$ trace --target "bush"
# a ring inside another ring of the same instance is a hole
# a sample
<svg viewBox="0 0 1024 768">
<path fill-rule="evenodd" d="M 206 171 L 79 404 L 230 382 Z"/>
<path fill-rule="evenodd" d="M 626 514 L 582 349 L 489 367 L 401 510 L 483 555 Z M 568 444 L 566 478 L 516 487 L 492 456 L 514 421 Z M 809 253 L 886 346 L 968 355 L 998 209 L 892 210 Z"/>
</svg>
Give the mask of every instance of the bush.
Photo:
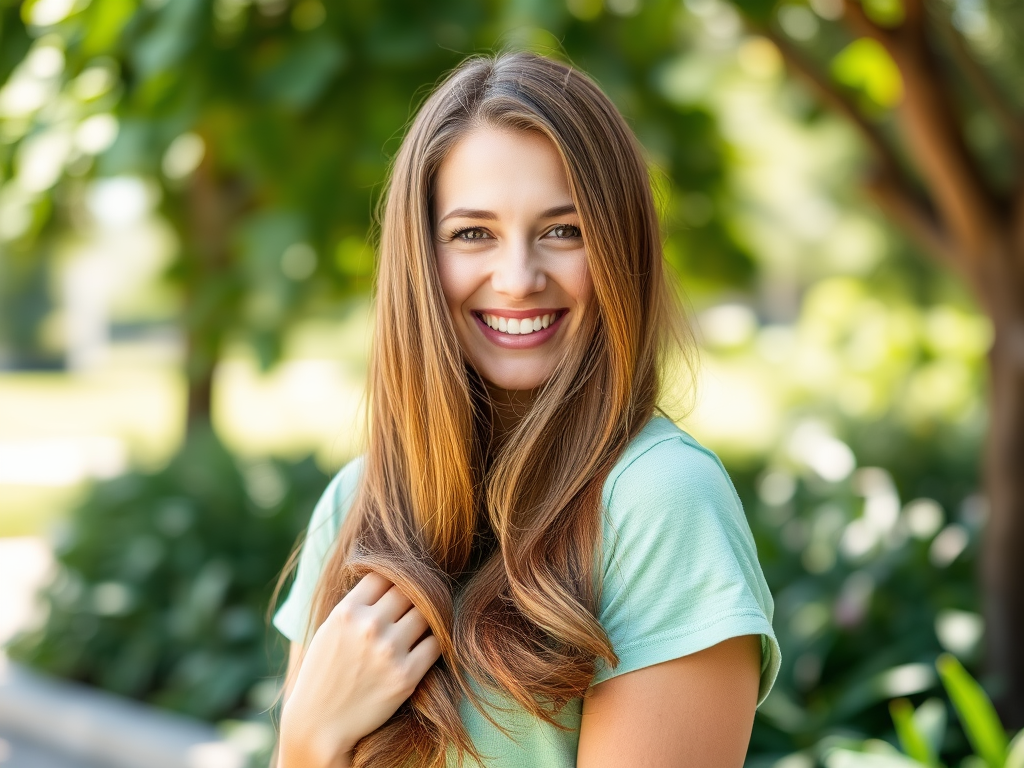
<svg viewBox="0 0 1024 768">
<path fill-rule="evenodd" d="M 944 741 L 947 712 L 944 703 L 937 699 L 929 699 L 916 709 L 907 699 L 898 699 L 891 702 L 889 707 L 902 753 L 887 742 L 872 739 L 860 744 L 822 744 L 820 749 L 826 768 L 943 768 L 939 758 Z M 944 687 L 973 751 L 961 763 L 962 768 L 1024 768 L 1024 731 L 1020 731 L 1012 740 L 1004 729 L 987 694 L 955 658 L 947 654 L 938 658 L 936 665 Z"/>
<path fill-rule="evenodd" d="M 275 631 L 267 634 L 266 613 L 276 579 L 327 480 L 310 459 L 294 464 L 268 460 L 244 463 L 234 459 L 210 433 L 193 436 L 166 468 L 154 474 L 130 474 L 95 486 L 87 500 L 75 511 L 56 545 L 58 574 L 44 595 L 50 612 L 44 627 L 16 640 L 10 655 L 44 671 L 94 685 L 204 719 L 244 716 L 268 706 L 276 692 L 276 680 L 284 661 L 284 644 Z"/>
<path fill-rule="evenodd" d="M 776 608 L 774 626 L 782 648 L 783 664 L 774 691 L 758 712 L 750 750 L 767 763 L 794 752 L 805 755 L 825 738 L 894 738 L 887 703 L 893 697 L 910 696 L 920 700 L 940 689 L 932 661 L 943 651 L 953 651 L 972 666 L 979 661 L 982 626 L 976 568 L 985 504 L 977 492 L 977 437 L 945 427 L 932 433 L 915 433 L 886 422 L 856 428 L 825 417 L 798 418 L 777 453 L 755 466 L 730 468 L 746 508 Z M 968 749 L 960 732 L 950 732 L 944 748 L 951 757 L 963 757 Z M 831 475 L 824 456 L 848 467 Z"/>
</svg>

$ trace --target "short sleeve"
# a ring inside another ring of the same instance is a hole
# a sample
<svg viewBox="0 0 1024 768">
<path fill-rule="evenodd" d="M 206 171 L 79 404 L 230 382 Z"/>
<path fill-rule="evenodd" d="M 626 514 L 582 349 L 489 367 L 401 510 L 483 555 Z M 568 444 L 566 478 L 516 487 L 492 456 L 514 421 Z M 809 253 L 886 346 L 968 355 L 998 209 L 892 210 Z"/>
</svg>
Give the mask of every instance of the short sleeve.
<svg viewBox="0 0 1024 768">
<path fill-rule="evenodd" d="M 697 652 L 731 637 L 757 633 L 761 637 L 762 661 L 758 707 L 769 693 L 779 670 L 781 653 L 771 624 L 774 604 L 757 559 L 755 544 L 740 501 L 725 470 L 716 456 L 679 430 L 628 458 L 626 466 L 609 477 L 613 484 L 605 489 L 604 577 L 599 617 L 621 662 L 613 669 L 600 664 L 593 685 L 624 673 Z"/>
<path fill-rule="evenodd" d="M 357 487 L 362 467 L 362 458 L 357 458 L 346 465 L 330 482 L 314 508 L 300 553 L 294 581 L 287 597 L 273 617 L 273 625 L 291 642 L 303 642 L 307 630 L 315 587 L 322 571 L 337 539 L 341 524 L 350 506 Z"/>
</svg>

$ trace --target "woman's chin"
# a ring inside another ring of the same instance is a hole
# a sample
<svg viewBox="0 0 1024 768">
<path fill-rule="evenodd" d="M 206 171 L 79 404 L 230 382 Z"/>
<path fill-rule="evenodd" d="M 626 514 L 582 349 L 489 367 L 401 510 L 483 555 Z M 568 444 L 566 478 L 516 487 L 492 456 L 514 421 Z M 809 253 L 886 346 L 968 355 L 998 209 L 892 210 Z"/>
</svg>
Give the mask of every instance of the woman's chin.
<svg viewBox="0 0 1024 768">
<path fill-rule="evenodd" d="M 530 392 L 542 386 L 550 376 L 550 372 L 546 370 L 533 372 L 518 370 L 511 371 L 503 370 L 483 370 L 480 374 L 489 387 L 498 390 L 521 392 Z"/>
</svg>

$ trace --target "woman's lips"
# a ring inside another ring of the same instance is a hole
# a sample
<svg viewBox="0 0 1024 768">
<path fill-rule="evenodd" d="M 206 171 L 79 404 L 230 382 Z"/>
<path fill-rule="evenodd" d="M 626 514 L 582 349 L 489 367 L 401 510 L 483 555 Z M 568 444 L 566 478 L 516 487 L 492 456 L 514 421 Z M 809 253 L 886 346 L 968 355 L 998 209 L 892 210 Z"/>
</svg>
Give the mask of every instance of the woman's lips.
<svg viewBox="0 0 1024 768">
<path fill-rule="evenodd" d="M 517 311 L 502 311 L 500 315 L 509 319 L 524 319 L 544 314 L 556 314 L 557 316 L 550 322 L 549 326 L 525 335 L 506 333 L 492 328 L 485 323 L 481 314 L 500 314 L 496 312 L 473 311 L 472 315 L 478 327 L 486 338 L 497 346 L 507 349 L 527 349 L 539 346 L 548 341 L 557 331 L 562 321 L 568 315 L 568 310 L 558 310 L 541 312 L 537 310 L 521 310 Z"/>
</svg>

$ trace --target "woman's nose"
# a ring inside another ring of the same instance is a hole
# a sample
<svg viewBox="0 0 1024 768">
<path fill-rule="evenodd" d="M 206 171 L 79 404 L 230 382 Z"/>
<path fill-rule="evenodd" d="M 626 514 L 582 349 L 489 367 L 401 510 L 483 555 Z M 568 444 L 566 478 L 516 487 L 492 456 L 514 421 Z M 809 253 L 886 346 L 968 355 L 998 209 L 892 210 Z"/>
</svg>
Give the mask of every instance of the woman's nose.
<svg viewBox="0 0 1024 768">
<path fill-rule="evenodd" d="M 494 267 L 491 279 L 493 289 L 514 299 L 523 299 L 534 293 L 543 291 L 546 285 L 546 280 L 538 254 L 534 252 L 529 243 L 521 242 L 508 242 L 496 255 L 497 262 Z"/>
</svg>

